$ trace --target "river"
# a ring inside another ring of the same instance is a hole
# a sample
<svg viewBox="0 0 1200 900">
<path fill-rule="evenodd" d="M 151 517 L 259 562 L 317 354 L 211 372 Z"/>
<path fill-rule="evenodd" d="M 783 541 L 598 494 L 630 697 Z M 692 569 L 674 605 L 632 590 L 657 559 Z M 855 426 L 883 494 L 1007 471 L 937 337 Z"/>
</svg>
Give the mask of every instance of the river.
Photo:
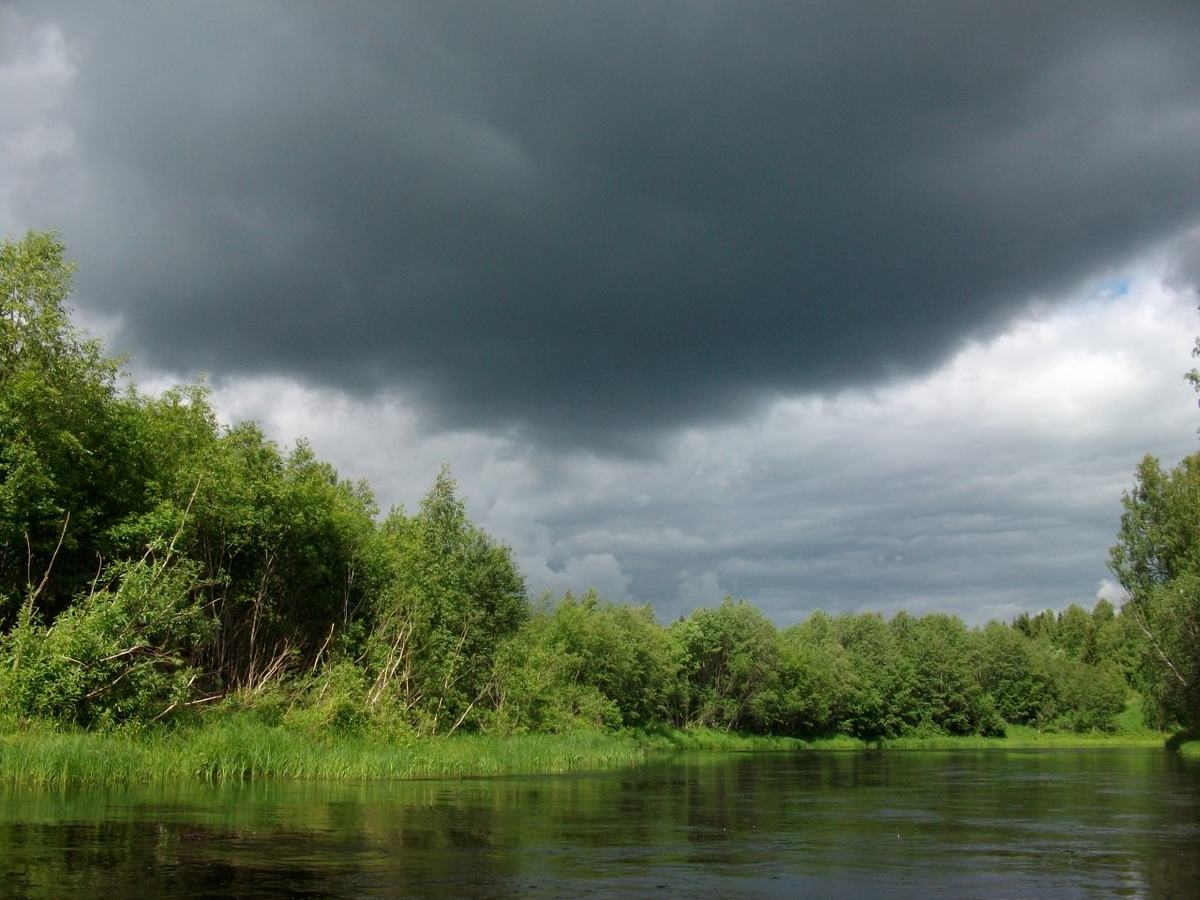
<svg viewBox="0 0 1200 900">
<path fill-rule="evenodd" d="M 901 898 L 1180 898 L 1200 896 L 1200 763 L 1157 750 L 899 751 L 691 754 L 657 758 L 635 770 L 570 776 L 375 783 L 287 782 L 59 791 L 0 788 L 0 896 L 30 898 L 387 898 Z"/>
</svg>

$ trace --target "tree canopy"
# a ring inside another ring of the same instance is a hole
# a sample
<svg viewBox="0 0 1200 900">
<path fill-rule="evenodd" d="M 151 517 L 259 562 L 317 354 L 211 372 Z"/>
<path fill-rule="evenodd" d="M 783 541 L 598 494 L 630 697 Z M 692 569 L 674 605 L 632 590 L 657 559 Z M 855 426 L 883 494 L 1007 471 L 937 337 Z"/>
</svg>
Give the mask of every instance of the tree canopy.
<svg viewBox="0 0 1200 900">
<path fill-rule="evenodd" d="M 1135 489 L 1126 493 L 1118 541 L 1112 551 L 1110 567 L 1130 597 L 1124 608 L 1145 638 L 1146 651 L 1141 660 L 1141 680 L 1157 722 L 1164 726 L 1177 724 L 1190 729 L 1200 728 L 1200 454 L 1191 454 L 1172 469 L 1166 471 L 1155 457 L 1147 456 L 1137 468 Z"/>
</svg>

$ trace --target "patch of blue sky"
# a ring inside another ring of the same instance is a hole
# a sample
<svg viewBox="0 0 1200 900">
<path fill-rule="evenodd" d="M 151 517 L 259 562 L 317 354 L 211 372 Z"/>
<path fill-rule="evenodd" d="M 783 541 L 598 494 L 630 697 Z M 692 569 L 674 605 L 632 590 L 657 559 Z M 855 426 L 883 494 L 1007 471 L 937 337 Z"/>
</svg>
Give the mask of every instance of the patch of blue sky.
<svg viewBox="0 0 1200 900">
<path fill-rule="evenodd" d="M 1088 295 L 1084 298 L 1085 302 L 1098 302 L 1102 303 L 1116 301 L 1128 296 L 1137 280 L 1136 276 L 1126 274 L 1107 278 L 1094 285 Z"/>
</svg>

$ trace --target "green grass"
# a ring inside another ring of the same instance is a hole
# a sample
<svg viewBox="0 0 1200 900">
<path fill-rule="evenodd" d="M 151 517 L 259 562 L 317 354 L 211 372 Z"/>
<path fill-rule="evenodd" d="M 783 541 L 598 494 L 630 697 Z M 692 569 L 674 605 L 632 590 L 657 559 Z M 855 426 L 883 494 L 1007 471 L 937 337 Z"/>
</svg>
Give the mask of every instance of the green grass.
<svg viewBox="0 0 1200 900">
<path fill-rule="evenodd" d="M 867 749 L 1001 749 L 1165 746 L 1167 735 L 1139 727 L 1136 731 L 1079 734 L 1073 733 L 1041 732 L 1026 726 L 1009 726 L 1006 737 L 955 736 L 947 735 L 915 735 L 876 739 L 861 739 L 843 735 L 822 736 L 809 739 L 746 735 L 701 728 L 659 731 L 644 737 L 645 743 L 651 750 L 727 750 L 732 751 L 783 750 L 855 751 Z"/>
<path fill-rule="evenodd" d="M 809 739 L 739 734 L 707 728 L 663 729 L 634 735 L 590 732 L 562 735 L 462 735 L 418 739 L 409 732 L 355 736 L 261 719 L 254 711 L 236 711 L 202 716 L 176 729 L 150 729 L 140 732 L 64 732 L 40 725 L 10 726 L 0 736 L 0 782 L 42 785 L 168 784 L 185 781 L 225 782 L 264 779 L 354 780 L 477 777 L 516 774 L 553 774 L 637 766 L 650 754 L 685 751 L 851 751 L 867 749 L 995 749 L 1166 746 L 1169 736 L 1143 728 L 1139 710 L 1131 706 L 1121 718 L 1118 732 L 1086 734 L 1040 732 L 1024 726 L 1010 726 L 1004 738 L 913 736 L 867 741 L 841 735 Z M 1200 740 L 1179 735 L 1169 745 L 1187 756 L 1200 756 Z"/>
<path fill-rule="evenodd" d="M 1009 726 L 1005 737 L 954 736 L 902 737 L 885 739 L 871 745 L 889 749 L 1002 749 L 1057 748 L 1062 749 L 1100 747 L 1164 747 L 1167 736 L 1161 733 L 1140 731 L 1136 733 L 1108 732 L 1081 733 L 1059 732 L 1041 732 L 1026 726 Z"/>
<path fill-rule="evenodd" d="M 0 737 L 0 782 L 58 786 L 134 783 L 167 784 L 185 780 L 219 782 L 269 778 L 354 780 L 471 777 L 524 773 L 562 773 L 637 765 L 644 758 L 644 748 L 631 737 L 605 734 L 488 736 L 471 735 L 392 742 L 360 738 L 314 739 L 304 733 L 237 717 L 186 729 L 136 734 L 63 733 L 35 728 Z"/>
<path fill-rule="evenodd" d="M 722 750 L 735 751 L 758 750 L 783 750 L 806 749 L 811 746 L 810 742 L 798 738 L 763 735 L 750 735 L 703 727 L 680 729 L 663 727 L 647 733 L 638 733 L 638 740 L 649 749 L 673 751 L 686 750 Z"/>
</svg>

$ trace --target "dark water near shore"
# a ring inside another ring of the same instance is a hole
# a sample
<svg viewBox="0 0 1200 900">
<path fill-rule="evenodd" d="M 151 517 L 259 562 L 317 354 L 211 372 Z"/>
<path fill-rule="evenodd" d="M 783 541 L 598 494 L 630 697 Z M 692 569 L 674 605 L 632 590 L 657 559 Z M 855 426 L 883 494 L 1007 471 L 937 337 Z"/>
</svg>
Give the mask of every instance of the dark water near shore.
<svg viewBox="0 0 1200 900">
<path fill-rule="evenodd" d="M 574 776 L 357 784 L 279 782 L 228 787 L 48 791 L 0 788 L 0 897 L 176 897 L 436 898 L 599 897 L 807 898 L 811 897 L 1188 898 L 1200 896 L 1200 764 L 1156 750 L 1053 750 L 730 754 L 690 755 L 654 762 L 634 771 Z"/>
</svg>

